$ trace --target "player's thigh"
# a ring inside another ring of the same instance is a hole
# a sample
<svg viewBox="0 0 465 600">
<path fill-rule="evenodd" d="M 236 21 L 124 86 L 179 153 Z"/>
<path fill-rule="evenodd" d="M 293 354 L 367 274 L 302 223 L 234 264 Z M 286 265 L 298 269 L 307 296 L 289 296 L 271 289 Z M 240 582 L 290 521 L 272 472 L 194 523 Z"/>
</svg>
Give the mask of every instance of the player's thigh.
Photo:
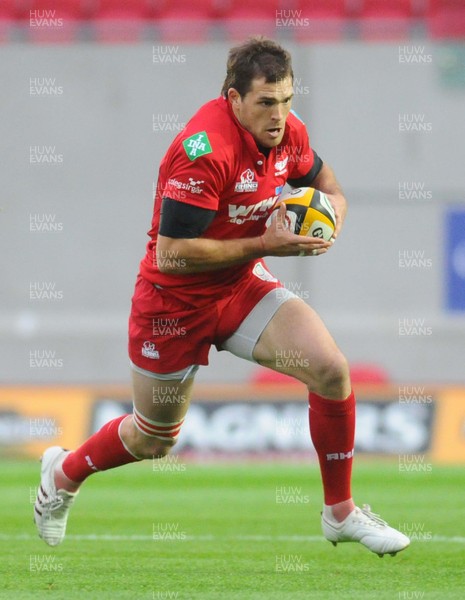
<svg viewBox="0 0 465 600">
<path fill-rule="evenodd" d="M 314 309 L 298 298 L 292 298 L 283 303 L 278 309 L 261 334 L 254 348 L 253 357 L 257 362 L 274 370 L 291 375 L 307 384 L 320 380 L 328 380 L 332 378 L 348 379 L 348 370 L 346 360 L 323 322 Z"/>
<path fill-rule="evenodd" d="M 142 374 L 132 369 L 133 400 L 135 409 L 146 418 L 156 422 L 169 423 L 177 422 L 182 420 L 186 414 L 189 406 L 194 381 L 193 377 L 189 378 L 184 381 L 177 379 L 172 379 L 164 380 Z"/>
</svg>

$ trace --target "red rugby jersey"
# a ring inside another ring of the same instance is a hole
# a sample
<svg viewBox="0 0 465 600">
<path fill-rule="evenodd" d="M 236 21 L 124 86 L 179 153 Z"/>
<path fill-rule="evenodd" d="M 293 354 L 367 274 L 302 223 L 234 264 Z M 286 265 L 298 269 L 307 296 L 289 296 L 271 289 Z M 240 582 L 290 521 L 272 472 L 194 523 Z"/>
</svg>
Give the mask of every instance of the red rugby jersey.
<svg viewBox="0 0 465 600">
<path fill-rule="evenodd" d="M 154 202 L 154 211 L 146 255 L 139 266 L 141 275 L 153 283 L 178 291 L 183 295 L 188 294 L 203 296 L 215 295 L 236 282 L 255 261 L 218 270 L 192 274 L 166 274 L 159 271 L 156 260 L 156 246 L 162 198 L 166 197 L 216 211 L 216 216 L 201 237 L 224 240 L 260 236 L 265 231 L 265 224 L 276 203 L 287 180 L 304 176 L 312 169 L 314 159 L 305 125 L 292 111 L 288 115 L 282 142 L 265 156 L 258 148 L 254 138 L 237 120 L 227 99 L 220 97 L 203 105 L 174 140 L 161 162 Z M 173 265 L 182 264 L 176 256 L 163 256 L 163 261 L 171 261 Z"/>
</svg>

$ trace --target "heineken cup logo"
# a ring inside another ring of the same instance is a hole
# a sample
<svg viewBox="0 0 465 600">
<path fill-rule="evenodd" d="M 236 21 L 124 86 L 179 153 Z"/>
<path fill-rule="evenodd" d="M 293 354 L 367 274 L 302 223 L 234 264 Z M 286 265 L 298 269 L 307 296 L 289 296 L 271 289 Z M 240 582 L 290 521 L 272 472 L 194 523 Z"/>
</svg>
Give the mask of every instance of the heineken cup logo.
<svg viewBox="0 0 465 600">
<path fill-rule="evenodd" d="M 188 158 L 192 161 L 201 156 L 211 153 L 212 149 L 206 131 L 195 134 L 183 141 L 183 146 Z"/>
</svg>

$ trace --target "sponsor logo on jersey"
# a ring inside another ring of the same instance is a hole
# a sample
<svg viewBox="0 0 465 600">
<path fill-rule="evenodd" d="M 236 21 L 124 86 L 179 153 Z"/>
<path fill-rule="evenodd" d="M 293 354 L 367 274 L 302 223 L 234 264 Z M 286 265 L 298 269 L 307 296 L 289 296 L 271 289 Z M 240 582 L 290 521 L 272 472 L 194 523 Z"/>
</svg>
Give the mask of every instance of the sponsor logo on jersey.
<svg viewBox="0 0 465 600">
<path fill-rule="evenodd" d="M 204 131 L 195 134 L 183 141 L 183 146 L 189 160 L 193 161 L 199 157 L 213 152 L 206 132 Z"/>
<path fill-rule="evenodd" d="M 279 281 L 274 277 L 274 276 L 265 269 L 261 263 L 257 263 L 254 267 L 252 271 L 253 274 L 260 279 L 264 281 L 275 282 Z"/>
<path fill-rule="evenodd" d="M 142 355 L 148 358 L 153 359 L 159 359 L 159 352 L 157 351 L 154 343 L 149 341 L 145 341 L 143 344 L 142 349 Z"/>
<path fill-rule="evenodd" d="M 257 221 L 257 220 L 268 217 L 269 212 L 274 206 L 279 196 L 276 195 L 262 200 L 255 204 L 245 205 L 238 205 L 230 204 L 228 205 L 229 211 L 229 223 L 242 224 L 247 221 L 253 220 Z"/>
<path fill-rule="evenodd" d="M 278 176 L 283 174 L 287 172 L 287 165 L 289 158 L 286 154 L 285 156 L 282 156 L 276 161 L 275 166 L 275 176 Z"/>
<path fill-rule="evenodd" d="M 246 169 L 240 176 L 240 182 L 236 182 L 235 187 L 235 192 L 256 192 L 258 188 L 258 182 L 255 181 L 255 173 L 250 169 Z"/>
<path fill-rule="evenodd" d="M 168 181 L 168 185 L 175 187 L 178 190 L 186 190 L 193 194 L 199 194 L 203 193 L 203 189 L 199 186 L 205 182 L 204 180 L 200 180 L 196 181 L 189 177 L 189 183 L 179 181 L 171 177 Z"/>
</svg>

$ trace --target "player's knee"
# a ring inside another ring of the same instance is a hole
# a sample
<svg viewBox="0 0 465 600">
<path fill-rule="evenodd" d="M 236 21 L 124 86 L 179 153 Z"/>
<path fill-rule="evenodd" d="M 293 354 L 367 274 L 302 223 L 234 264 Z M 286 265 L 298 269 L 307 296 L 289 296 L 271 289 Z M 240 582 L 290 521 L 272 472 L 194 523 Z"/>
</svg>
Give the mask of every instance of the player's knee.
<svg viewBox="0 0 465 600">
<path fill-rule="evenodd" d="M 142 459 L 162 458 L 168 454 L 177 441 L 176 438 L 172 438 L 162 439 L 147 435 L 137 430 L 134 442 L 131 449 L 136 456 Z"/>
<path fill-rule="evenodd" d="M 152 458 L 158 459 L 168 455 L 172 447 L 175 445 L 176 441 L 175 439 L 164 440 L 153 438 L 149 438 L 144 440 L 143 451 L 143 458 Z"/>
<path fill-rule="evenodd" d="M 153 458 L 161 458 L 167 455 L 175 444 L 179 435 L 184 419 L 175 422 L 167 423 L 150 420 L 144 417 L 135 408 L 133 416 L 132 428 L 131 451 L 138 457 L 142 459 Z"/>
<path fill-rule="evenodd" d="M 350 386 L 350 380 L 349 367 L 347 361 L 342 353 L 338 353 L 333 355 L 321 363 L 316 370 L 310 386 L 312 390 L 324 396 L 330 396 L 344 394 Z"/>
</svg>

